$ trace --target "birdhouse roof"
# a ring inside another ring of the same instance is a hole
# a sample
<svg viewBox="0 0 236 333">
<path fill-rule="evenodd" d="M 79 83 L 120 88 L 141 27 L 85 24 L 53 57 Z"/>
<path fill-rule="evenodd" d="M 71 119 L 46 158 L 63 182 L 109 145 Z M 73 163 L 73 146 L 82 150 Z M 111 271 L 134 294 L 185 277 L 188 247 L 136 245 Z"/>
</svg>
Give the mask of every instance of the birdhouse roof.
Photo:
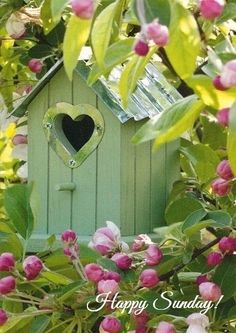
<svg viewBox="0 0 236 333">
<path fill-rule="evenodd" d="M 182 97 L 176 89 L 176 88 L 169 83 L 153 62 L 149 62 L 146 67 L 144 76 L 137 82 L 137 87 L 129 99 L 128 106 L 126 109 L 122 106 L 118 91 L 118 80 L 122 72 L 122 66 L 115 68 L 110 74 L 108 79 L 102 77 L 98 80 L 90 87 L 103 101 L 115 116 L 123 123 L 132 118 L 137 121 L 147 118 L 151 118 L 160 113 L 176 101 Z M 55 75 L 63 66 L 63 61 L 59 60 L 43 77 L 34 87 L 30 93 L 23 99 L 13 111 L 12 115 L 19 117 L 25 114 L 29 105 L 43 88 Z M 84 60 L 79 60 L 74 72 L 76 73 L 86 81 L 91 70 Z"/>
</svg>

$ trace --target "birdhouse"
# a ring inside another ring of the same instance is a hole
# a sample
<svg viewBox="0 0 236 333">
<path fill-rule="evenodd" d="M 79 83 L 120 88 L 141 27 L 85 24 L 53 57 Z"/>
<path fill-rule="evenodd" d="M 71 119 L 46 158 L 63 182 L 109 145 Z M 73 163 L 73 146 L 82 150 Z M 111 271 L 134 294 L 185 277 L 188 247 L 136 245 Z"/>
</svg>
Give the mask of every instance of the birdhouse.
<svg viewBox="0 0 236 333">
<path fill-rule="evenodd" d="M 42 241 L 52 234 L 60 234 L 63 230 L 71 228 L 77 231 L 81 240 L 88 241 L 97 228 L 102 227 L 107 220 L 113 221 L 120 228 L 125 240 L 129 242 L 129 237 L 142 233 L 152 233 L 153 229 L 164 224 L 164 214 L 167 198 L 173 183 L 179 176 L 178 149 L 178 142 L 168 143 L 156 152 L 152 152 L 152 143 L 150 142 L 135 146 L 130 142 L 133 136 L 146 120 L 162 112 L 181 97 L 175 88 L 170 85 L 154 64 L 147 64 L 145 75 L 138 83 L 136 91 L 130 98 L 128 108 L 123 110 L 117 91 L 117 80 L 119 69 L 113 71 L 108 79 L 100 78 L 91 88 L 86 82 L 90 69 L 83 61 L 79 61 L 74 73 L 72 83 L 68 80 L 61 61 L 55 65 L 34 88 L 15 111 L 15 115 L 28 111 L 28 155 L 29 181 L 34 181 L 37 198 L 37 219 L 31 249 L 38 250 L 46 243 Z"/>
</svg>

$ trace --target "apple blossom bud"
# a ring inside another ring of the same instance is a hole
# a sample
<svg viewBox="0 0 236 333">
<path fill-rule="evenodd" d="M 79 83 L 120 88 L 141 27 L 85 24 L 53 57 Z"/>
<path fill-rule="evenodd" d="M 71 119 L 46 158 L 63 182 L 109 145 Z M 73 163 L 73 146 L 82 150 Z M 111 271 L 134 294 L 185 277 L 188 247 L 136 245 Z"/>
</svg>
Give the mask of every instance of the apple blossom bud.
<svg viewBox="0 0 236 333">
<path fill-rule="evenodd" d="M 232 60 L 226 63 L 223 68 L 221 74 L 221 82 L 226 88 L 230 88 L 236 86 L 236 59 L 234 60 Z"/>
<path fill-rule="evenodd" d="M 1 279 L 0 280 L 0 294 L 4 294 L 3 295 L 7 294 L 11 292 L 15 289 L 16 285 L 16 279 L 12 276 L 8 276 L 6 277 L 5 277 Z"/>
<path fill-rule="evenodd" d="M 230 237 L 222 237 L 219 243 L 219 247 L 220 251 L 224 254 L 234 254 L 232 253 L 236 251 L 236 238 Z"/>
<path fill-rule="evenodd" d="M 15 14 L 11 14 L 6 23 L 6 30 L 10 37 L 11 37 L 14 39 L 18 39 L 24 36 L 26 30 L 24 22 Z"/>
<path fill-rule="evenodd" d="M 27 280 L 32 280 L 36 278 L 40 273 L 43 268 L 43 264 L 42 262 L 37 256 L 33 255 L 31 256 L 29 256 L 24 260 L 23 265 L 23 269 Z"/>
<path fill-rule="evenodd" d="M 144 287 L 148 288 L 152 288 L 156 286 L 157 286 L 160 281 L 158 275 L 156 271 L 152 269 L 146 269 L 140 274 L 139 281 L 141 286 Z"/>
<path fill-rule="evenodd" d="M 222 178 L 226 180 L 230 180 L 235 177 L 234 176 L 228 160 L 223 160 L 218 164 L 217 169 L 217 174 Z"/>
<path fill-rule="evenodd" d="M 110 293 L 109 298 L 111 298 L 117 293 L 119 288 L 118 284 L 119 283 L 114 280 L 100 280 L 98 283 L 97 287 L 98 291 L 99 294 L 108 293 Z"/>
<path fill-rule="evenodd" d="M 151 266 L 158 265 L 161 261 L 163 257 L 162 251 L 161 251 L 159 247 L 153 244 L 151 245 L 149 245 L 149 246 L 145 253 L 146 263 L 146 264 Z"/>
<path fill-rule="evenodd" d="M 144 41 L 140 39 L 139 39 L 135 42 L 134 47 L 134 51 L 137 55 L 141 56 L 145 56 L 147 55 L 149 51 L 149 47 L 147 43 Z"/>
<path fill-rule="evenodd" d="M 207 257 L 207 262 L 208 266 L 213 267 L 218 265 L 222 262 L 223 258 L 221 253 L 217 252 L 214 252 L 210 253 Z"/>
<path fill-rule="evenodd" d="M 103 320 L 100 325 L 99 332 L 102 333 L 120 333 L 121 331 L 121 325 L 120 321 L 116 318 L 111 316 L 106 316 Z"/>
<path fill-rule="evenodd" d="M 94 0 L 72 0 L 71 3 L 72 9 L 75 15 L 81 18 L 82 19 L 91 19 L 93 15 L 94 11 Z"/>
<path fill-rule="evenodd" d="M 121 277 L 119 273 L 111 271 L 109 272 L 104 272 L 103 276 L 103 280 L 114 280 L 119 283 L 121 281 Z"/>
<path fill-rule="evenodd" d="M 163 321 L 161 321 L 158 325 L 156 329 L 155 333 L 175 333 L 176 331 L 175 326 L 173 324 Z"/>
<path fill-rule="evenodd" d="M 162 25 L 156 20 L 154 20 L 154 21 L 146 25 L 145 30 L 147 39 L 152 40 L 157 45 L 161 47 L 165 46 L 168 42 L 169 38 L 169 32 L 167 27 L 163 25 Z"/>
<path fill-rule="evenodd" d="M 27 135 L 19 134 L 15 135 L 12 139 L 13 146 L 14 144 L 15 146 L 21 144 L 27 144 L 28 140 L 27 139 Z"/>
<path fill-rule="evenodd" d="M 202 16 L 207 19 L 212 20 L 220 16 L 224 10 L 225 2 L 224 0 L 200 0 L 200 11 Z"/>
<path fill-rule="evenodd" d="M 70 257 L 71 260 L 74 260 L 78 258 L 79 252 L 79 245 L 77 243 L 67 246 L 69 244 L 66 244 L 66 246 L 63 250 L 63 252 L 66 256 Z"/>
<path fill-rule="evenodd" d="M 212 82 L 214 86 L 217 90 L 224 91 L 228 89 L 228 88 L 224 86 L 221 80 L 221 76 L 219 75 L 217 75 L 213 80 Z"/>
<path fill-rule="evenodd" d="M 207 329 L 210 325 L 208 317 L 206 315 L 199 313 L 193 313 L 187 317 L 186 322 L 189 326 L 186 332 L 187 333 L 207 333 L 208 331 L 208 329 Z"/>
<path fill-rule="evenodd" d="M 224 108 L 220 110 L 219 110 L 216 115 L 218 121 L 221 126 L 226 127 L 229 125 L 229 120 L 230 108 Z"/>
<path fill-rule="evenodd" d="M 126 270 L 130 268 L 132 264 L 132 260 L 128 255 L 120 253 L 116 253 L 116 254 L 112 256 L 111 260 L 115 262 L 118 268 L 123 269 L 121 270 Z"/>
<path fill-rule="evenodd" d="M 203 275 L 199 275 L 196 280 L 196 284 L 199 286 L 201 283 L 207 282 L 211 282 L 210 281 L 207 274 Z"/>
<path fill-rule="evenodd" d="M 90 263 L 92 264 L 87 264 L 84 269 L 87 277 L 89 281 L 96 282 L 96 283 L 103 279 L 103 277 L 104 273 L 102 268 L 98 265 L 94 263 Z"/>
<path fill-rule="evenodd" d="M 132 246 L 132 250 L 135 252 L 141 251 L 145 249 L 150 244 L 152 244 L 152 242 L 149 236 L 145 234 L 141 234 L 139 235 L 135 238 L 133 243 Z"/>
<path fill-rule="evenodd" d="M 42 70 L 43 64 L 41 60 L 33 58 L 34 59 L 29 60 L 28 65 L 29 69 L 34 73 L 40 73 Z"/>
<path fill-rule="evenodd" d="M 211 186 L 213 193 L 219 196 L 224 196 L 228 195 L 231 190 L 231 186 L 229 182 L 224 179 L 220 178 L 219 178 L 215 180 L 211 183 Z"/>
<path fill-rule="evenodd" d="M 77 239 L 77 235 L 75 231 L 69 229 L 65 231 L 61 234 L 61 239 L 63 242 L 70 243 L 74 243 Z"/>
<path fill-rule="evenodd" d="M 7 313 L 2 309 L 0 309 L 0 326 L 4 325 L 8 319 Z"/>
<path fill-rule="evenodd" d="M 139 325 L 144 325 L 149 321 L 150 317 L 148 313 L 145 310 L 140 313 L 138 314 L 133 313 L 133 318 L 136 324 Z M 135 309 L 134 310 L 135 312 Z"/>
<path fill-rule="evenodd" d="M 7 253 L 2 253 L 0 257 L 0 270 L 1 272 L 6 271 L 11 271 L 15 266 L 15 258 L 13 254 L 11 253 L 5 252 Z"/>
<path fill-rule="evenodd" d="M 219 300 L 222 294 L 221 291 L 220 287 L 214 283 L 210 282 L 204 282 L 199 285 L 199 292 L 203 300 L 207 301 L 211 301 L 215 302 Z"/>
</svg>

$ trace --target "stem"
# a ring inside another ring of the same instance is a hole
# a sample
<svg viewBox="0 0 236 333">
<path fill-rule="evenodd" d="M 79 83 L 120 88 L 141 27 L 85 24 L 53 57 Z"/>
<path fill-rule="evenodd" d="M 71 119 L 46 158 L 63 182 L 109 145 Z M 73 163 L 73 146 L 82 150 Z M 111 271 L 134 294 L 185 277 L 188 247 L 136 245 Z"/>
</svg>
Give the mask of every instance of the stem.
<svg viewBox="0 0 236 333">
<path fill-rule="evenodd" d="M 37 302 L 28 300 L 27 301 L 25 300 L 14 298 L 13 298 L 6 296 L 1 296 L 2 298 L 6 300 L 15 302 L 22 303 L 31 304 L 38 305 L 41 303 Z"/>
<path fill-rule="evenodd" d="M 73 318 L 71 318 L 69 319 L 64 321 L 54 326 L 45 332 L 46 333 L 53 332 L 51 331 L 55 330 L 55 328 L 57 328 L 69 322 L 72 322 L 73 320 Z"/>
<path fill-rule="evenodd" d="M 73 264 L 77 272 L 80 276 L 82 280 L 87 281 L 87 280 L 83 274 L 80 268 L 80 266 L 78 262 L 78 259 L 77 259 L 73 261 Z"/>
<path fill-rule="evenodd" d="M 136 0 L 137 6 L 137 11 L 138 15 L 141 25 L 142 26 L 146 25 L 145 11 L 144 0 Z"/>
<path fill-rule="evenodd" d="M 23 298 L 28 299 L 32 301 L 32 300 L 37 302 L 41 302 L 41 299 L 34 296 L 28 295 L 24 293 L 17 291 L 17 293 L 12 293 L 12 295 L 19 296 Z"/>
</svg>

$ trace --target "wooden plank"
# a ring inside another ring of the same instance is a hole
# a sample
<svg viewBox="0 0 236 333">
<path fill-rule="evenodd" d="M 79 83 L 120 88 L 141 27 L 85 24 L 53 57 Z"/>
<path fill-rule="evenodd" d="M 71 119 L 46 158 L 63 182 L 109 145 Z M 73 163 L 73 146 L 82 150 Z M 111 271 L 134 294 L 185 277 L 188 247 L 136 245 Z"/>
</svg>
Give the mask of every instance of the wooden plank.
<svg viewBox="0 0 236 333">
<path fill-rule="evenodd" d="M 70 191 L 58 191 L 55 189 L 56 185 L 63 183 L 71 182 L 72 174 L 71 169 L 65 166 L 63 162 L 50 147 L 49 154 L 49 211 L 48 230 L 49 234 L 53 233 L 58 234 L 64 230 L 71 227 L 71 197 L 72 195 Z M 72 83 L 68 80 L 63 68 L 55 76 L 50 82 L 49 87 L 49 105 L 51 106 L 58 102 L 72 102 Z"/>
<path fill-rule="evenodd" d="M 97 151 L 95 150 L 83 163 L 79 168 L 74 169 L 72 174 L 73 180 L 77 187 L 73 193 L 72 200 L 72 228 L 78 231 L 79 235 L 90 235 L 95 232 L 96 224 L 96 177 Z M 86 103 L 92 105 L 96 107 L 96 96 L 92 90 L 88 88 L 85 82 L 76 74 L 75 74 L 73 82 L 73 103 L 74 105 Z"/>
<path fill-rule="evenodd" d="M 131 143 L 131 139 L 135 133 L 136 129 L 136 125 L 133 119 L 121 125 L 121 157 L 120 161 L 121 175 L 121 212 L 121 225 L 122 235 L 135 235 L 135 198 L 136 194 L 135 181 L 135 146 Z"/>
<path fill-rule="evenodd" d="M 135 179 L 135 217 L 136 215 L 135 224 L 135 234 L 146 233 L 151 232 L 151 170 L 151 142 L 147 142 L 136 146 L 136 157 L 135 162 L 136 166 Z M 146 122 L 143 121 L 136 123 L 136 131 Z"/>
<path fill-rule="evenodd" d="M 178 139 L 172 142 L 171 142 L 166 145 L 166 163 L 168 171 L 166 179 L 166 200 L 168 200 L 169 195 L 172 189 L 173 184 L 176 180 L 180 179 L 180 165 L 179 154 L 180 140 Z"/>
<path fill-rule="evenodd" d="M 97 177 L 97 228 L 105 225 L 105 221 L 110 220 L 120 226 L 120 176 L 120 127 L 122 126 L 119 121 L 99 98 L 97 104 L 98 108 L 103 115 L 105 122 L 105 131 L 104 136 L 98 148 Z"/>
<path fill-rule="evenodd" d="M 29 181 L 33 181 L 35 185 L 36 194 L 37 202 L 37 218 L 34 233 L 41 234 L 47 234 L 48 208 L 48 145 L 44 135 L 42 124 L 43 119 L 45 111 L 48 107 L 48 84 L 39 94 L 36 100 L 31 103 L 28 108 L 28 163 Z"/>
<path fill-rule="evenodd" d="M 166 170 L 171 167 L 166 165 L 166 145 L 164 145 L 156 151 L 151 153 L 151 232 L 155 227 L 162 226 L 165 224 L 164 218 L 164 214 L 166 206 Z"/>
</svg>

